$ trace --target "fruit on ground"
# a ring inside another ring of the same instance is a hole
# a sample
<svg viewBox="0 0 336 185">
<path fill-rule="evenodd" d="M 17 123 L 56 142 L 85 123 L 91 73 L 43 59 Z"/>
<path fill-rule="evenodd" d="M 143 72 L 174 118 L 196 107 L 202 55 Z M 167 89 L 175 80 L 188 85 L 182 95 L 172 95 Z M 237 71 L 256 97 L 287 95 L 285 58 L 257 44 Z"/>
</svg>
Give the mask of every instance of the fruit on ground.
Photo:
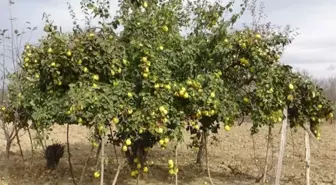
<svg viewBox="0 0 336 185">
<path fill-rule="evenodd" d="M 96 171 L 94 174 L 95 179 L 96 178 L 99 178 L 100 176 L 100 172 Z"/>
</svg>

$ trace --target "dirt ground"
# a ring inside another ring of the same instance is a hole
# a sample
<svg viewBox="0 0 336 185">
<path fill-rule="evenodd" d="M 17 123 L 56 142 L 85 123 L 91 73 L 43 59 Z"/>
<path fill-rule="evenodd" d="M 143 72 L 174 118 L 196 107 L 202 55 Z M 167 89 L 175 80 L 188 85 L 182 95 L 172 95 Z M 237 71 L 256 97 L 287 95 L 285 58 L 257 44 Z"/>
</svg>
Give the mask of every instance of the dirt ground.
<svg viewBox="0 0 336 185">
<path fill-rule="evenodd" d="M 221 131 L 218 136 L 219 142 L 213 142 L 209 147 L 210 168 L 213 181 L 215 185 L 240 185 L 257 184 L 256 180 L 260 175 L 265 162 L 266 140 L 267 128 L 263 128 L 260 133 L 252 138 L 249 131 L 250 125 L 245 124 L 239 127 L 235 127 L 229 132 Z M 24 150 L 24 163 L 22 160 L 17 145 L 12 146 L 12 154 L 10 160 L 5 160 L 4 153 L 5 144 L 4 139 L 0 141 L 1 156 L 0 167 L 0 185 L 68 185 L 72 184 L 71 177 L 67 160 L 67 150 L 57 169 L 53 172 L 49 172 L 45 170 L 45 161 L 43 157 L 41 149 L 36 149 L 33 159 L 30 150 L 31 146 L 27 134 L 21 133 L 21 143 Z M 312 184 L 321 185 L 336 184 L 335 176 L 336 162 L 336 130 L 335 125 L 325 124 L 322 127 L 322 135 L 319 144 L 312 142 L 311 149 L 311 174 Z M 304 133 L 302 129 L 295 133 L 288 131 L 281 184 L 296 185 L 305 184 L 305 160 Z M 199 185 L 210 184 L 207 175 L 206 168 L 195 165 L 195 159 L 196 155 L 195 151 L 187 149 L 188 138 L 184 143 L 179 146 L 178 154 L 179 176 L 179 184 L 188 185 Z M 149 157 L 150 171 L 146 176 L 140 178 L 139 185 L 175 184 L 174 179 L 168 175 L 167 159 L 174 157 L 173 145 L 165 150 L 162 150 L 158 147 L 152 150 Z M 70 129 L 70 139 L 72 158 L 72 163 L 74 170 L 74 175 L 77 180 L 80 178 L 82 169 L 89 154 L 91 146 L 88 140 L 88 130 L 77 126 L 72 126 Z M 273 129 L 274 139 L 274 146 L 273 150 L 274 154 L 270 156 L 269 184 L 274 184 L 275 170 L 275 166 L 277 162 L 277 152 L 279 148 L 280 124 Z M 113 150 L 110 145 L 106 145 L 106 154 L 110 157 L 108 161 L 109 165 L 105 172 L 106 184 L 111 184 L 117 168 Z M 62 126 L 55 126 L 48 142 L 48 144 L 55 142 L 66 143 L 66 127 Z M 88 166 L 84 179 L 84 185 L 95 185 L 99 184 L 99 179 L 94 179 L 93 174 L 96 169 L 96 164 L 94 156 Z M 131 185 L 136 184 L 136 180 L 130 177 L 129 171 L 126 167 L 121 170 L 118 180 L 118 185 Z M 10 167 L 5 168 L 5 162 Z M 119 160 L 122 160 L 120 153 Z"/>
</svg>

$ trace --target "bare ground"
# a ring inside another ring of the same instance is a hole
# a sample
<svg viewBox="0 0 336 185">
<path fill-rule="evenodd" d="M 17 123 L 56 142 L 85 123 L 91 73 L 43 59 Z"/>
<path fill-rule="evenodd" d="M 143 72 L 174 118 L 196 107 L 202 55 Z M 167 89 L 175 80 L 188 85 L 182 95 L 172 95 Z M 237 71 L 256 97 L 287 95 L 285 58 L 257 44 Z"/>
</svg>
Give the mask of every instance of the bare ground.
<svg viewBox="0 0 336 185">
<path fill-rule="evenodd" d="M 235 127 L 229 132 L 221 131 L 218 136 L 219 142 L 213 142 L 209 147 L 210 168 L 213 181 L 217 185 L 240 185 L 257 184 L 256 180 L 261 174 L 265 161 L 267 128 L 263 128 L 260 133 L 256 135 L 252 138 L 249 131 L 250 125 L 246 124 L 239 127 Z M 10 160 L 6 160 L 4 155 L 5 141 L 1 139 L 0 144 L 1 159 L 0 164 L 0 185 L 68 185 L 72 184 L 71 177 L 67 160 L 68 155 L 66 151 L 57 169 L 53 172 L 45 171 L 45 162 L 41 149 L 37 149 L 32 159 L 31 147 L 30 142 L 26 133 L 20 133 L 25 160 L 22 161 L 17 145 L 12 146 L 12 154 Z M 312 142 L 311 176 L 312 184 L 321 185 L 336 185 L 335 175 L 336 163 L 336 130 L 335 125 L 327 124 L 322 125 L 322 135 L 319 144 Z M 296 185 L 305 184 L 305 162 L 304 133 L 302 129 L 295 133 L 288 131 L 282 177 L 282 184 L 291 185 Z M 184 143 L 179 145 L 178 155 L 179 175 L 179 184 L 188 185 L 197 185 L 210 184 L 207 175 L 206 168 L 195 165 L 195 159 L 196 155 L 195 151 L 187 149 L 188 138 Z M 174 157 L 173 149 L 173 145 L 162 151 L 159 147 L 152 150 L 149 157 L 150 171 L 146 176 L 140 178 L 139 183 L 141 185 L 175 184 L 174 178 L 168 175 L 167 160 Z M 76 126 L 70 126 L 70 139 L 72 158 L 72 162 L 74 169 L 74 175 L 77 180 L 80 178 L 82 169 L 91 149 L 91 143 L 88 141 L 89 133 L 87 129 Z M 277 161 L 277 152 L 279 148 L 280 124 L 273 129 L 274 139 L 273 156 L 270 156 L 269 184 L 274 184 L 275 168 Z M 108 162 L 108 166 L 105 172 L 105 177 L 106 184 L 112 184 L 112 180 L 115 174 L 117 166 L 114 154 L 113 149 L 110 145 L 106 145 L 107 154 L 109 158 Z M 84 179 L 84 185 L 95 185 L 99 184 L 99 179 L 94 179 L 93 172 L 99 168 L 93 157 L 88 166 Z M 66 143 L 66 127 L 62 126 L 55 126 L 48 142 L 48 144 L 55 142 Z M 137 184 L 135 179 L 130 177 L 128 168 L 124 167 L 121 171 L 117 185 L 130 185 Z M 118 148 L 119 160 L 122 160 L 121 154 Z"/>
</svg>

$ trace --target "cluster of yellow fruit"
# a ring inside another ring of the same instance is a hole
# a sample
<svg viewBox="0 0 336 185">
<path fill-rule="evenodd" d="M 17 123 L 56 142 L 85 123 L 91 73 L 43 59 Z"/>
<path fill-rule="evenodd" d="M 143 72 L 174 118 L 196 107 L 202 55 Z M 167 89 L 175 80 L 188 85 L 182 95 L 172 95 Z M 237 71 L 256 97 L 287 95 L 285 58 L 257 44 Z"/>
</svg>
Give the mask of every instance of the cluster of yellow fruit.
<svg viewBox="0 0 336 185">
<path fill-rule="evenodd" d="M 164 107 L 166 106 L 160 106 L 159 109 L 158 109 L 161 115 L 161 118 L 160 118 L 162 122 L 163 123 L 167 123 L 169 122 L 168 118 L 167 114 L 168 116 L 168 110 Z M 156 132 L 161 134 L 162 132 L 163 134 L 163 129 L 161 128 L 157 128 Z M 157 115 L 153 112 L 152 115 L 153 116 Z"/>
<path fill-rule="evenodd" d="M 143 69 L 142 74 L 143 78 L 148 78 L 149 74 L 149 68 L 151 65 L 150 60 L 149 62 L 147 57 L 142 57 L 141 59 L 142 65 L 143 63 L 142 67 Z"/>
<path fill-rule="evenodd" d="M 166 84 L 156 83 L 158 84 L 154 84 L 155 91 L 156 90 L 158 90 L 160 88 L 165 88 L 166 90 L 170 90 L 171 89 L 171 85 L 170 84 Z"/>
<path fill-rule="evenodd" d="M 245 66 L 249 64 L 249 61 L 245 58 L 241 58 L 240 61 L 241 65 Z"/>
<path fill-rule="evenodd" d="M 164 138 L 166 139 L 161 139 L 160 138 L 159 143 L 162 148 L 162 149 L 166 148 L 166 147 L 170 140 L 168 139 L 170 138 Z"/>
<path fill-rule="evenodd" d="M 132 143 L 131 139 L 127 139 L 122 147 L 122 149 L 124 152 L 128 151 L 128 148 Z"/>
<path fill-rule="evenodd" d="M 132 170 L 130 175 L 133 177 L 137 176 L 139 173 L 139 169 L 140 171 L 141 167 L 144 173 L 147 173 L 149 170 L 150 169 L 146 166 L 143 167 L 143 169 L 141 164 L 138 158 L 134 158 L 133 162 L 136 164 L 136 168 L 138 169 Z"/>
<path fill-rule="evenodd" d="M 291 94 L 290 93 L 287 97 L 288 102 L 289 101 L 293 101 L 294 100 L 294 96 Z M 294 89 L 294 85 L 293 84 L 289 84 L 288 86 L 291 91 L 295 90 Z"/>
<path fill-rule="evenodd" d="M 121 68 L 116 66 L 117 65 L 113 65 L 120 62 L 118 59 L 114 59 L 113 61 L 112 59 L 112 63 L 115 63 L 111 65 L 110 72 L 112 76 L 115 76 L 117 74 L 121 74 L 122 70 Z M 126 66 L 128 65 L 128 61 L 124 59 L 123 58 L 122 63 Z"/>
<path fill-rule="evenodd" d="M 189 123 L 189 125 L 193 127 L 194 129 L 199 130 L 200 128 L 199 124 L 195 121 L 194 120 L 190 120 Z"/>
<path fill-rule="evenodd" d="M 269 117 L 268 118 L 269 120 L 275 122 L 273 123 L 281 122 L 283 119 L 283 111 L 281 110 L 277 110 L 279 111 L 273 111 Z"/>
<path fill-rule="evenodd" d="M 171 175 L 176 175 L 178 172 L 178 168 L 174 165 L 174 161 L 170 159 L 169 161 L 168 159 L 168 163 L 169 173 Z"/>
<path fill-rule="evenodd" d="M 182 87 L 179 91 L 175 93 L 175 96 L 181 97 L 185 99 L 188 99 L 189 97 L 189 93 L 187 92 L 185 87 Z"/>
</svg>

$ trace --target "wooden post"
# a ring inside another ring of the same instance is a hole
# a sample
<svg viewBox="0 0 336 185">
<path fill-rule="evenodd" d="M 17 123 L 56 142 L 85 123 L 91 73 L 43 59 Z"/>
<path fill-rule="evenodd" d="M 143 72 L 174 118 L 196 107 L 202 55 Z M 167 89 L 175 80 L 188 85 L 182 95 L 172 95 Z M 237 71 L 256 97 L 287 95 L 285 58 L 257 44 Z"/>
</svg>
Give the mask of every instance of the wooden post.
<svg viewBox="0 0 336 185">
<path fill-rule="evenodd" d="M 101 141 L 101 174 L 100 185 L 104 185 L 104 172 L 105 158 L 105 154 L 104 156 L 105 152 L 104 150 L 105 140 L 105 135 L 103 135 Z"/>
<path fill-rule="evenodd" d="M 281 175 L 282 165 L 284 153 L 285 149 L 287 129 L 288 120 L 287 115 L 288 115 L 287 110 L 285 108 L 283 112 L 285 117 L 282 124 L 281 134 L 280 149 L 278 157 L 278 160 L 276 172 L 276 176 L 275 185 L 280 185 L 280 181 Z"/>
<path fill-rule="evenodd" d="M 307 131 L 305 133 L 305 154 L 306 170 L 306 185 L 310 185 L 310 153 L 311 155 L 310 148 L 310 137 Z M 309 123 L 308 126 L 309 128 Z"/>
</svg>

